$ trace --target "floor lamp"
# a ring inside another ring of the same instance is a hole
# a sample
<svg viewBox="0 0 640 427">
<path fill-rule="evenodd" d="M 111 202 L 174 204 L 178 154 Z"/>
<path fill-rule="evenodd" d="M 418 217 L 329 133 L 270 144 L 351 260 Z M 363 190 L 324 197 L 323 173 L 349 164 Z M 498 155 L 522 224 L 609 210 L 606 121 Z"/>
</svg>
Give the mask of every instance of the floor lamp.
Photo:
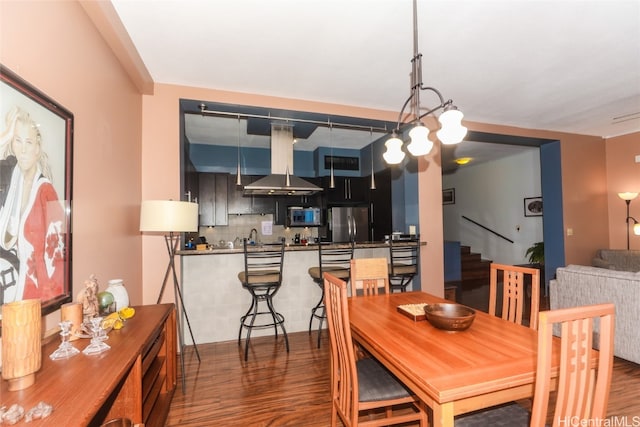
<svg viewBox="0 0 640 427">
<path fill-rule="evenodd" d="M 627 244 L 627 250 L 631 249 L 630 248 L 630 242 L 629 238 L 630 236 L 629 229 L 629 225 L 631 219 L 634 223 L 634 234 L 640 235 L 640 224 L 634 218 L 630 216 L 630 202 L 637 197 L 639 193 L 635 192 L 622 192 L 617 194 L 621 199 L 625 201 L 626 205 L 626 222 Z"/>
<path fill-rule="evenodd" d="M 180 233 L 198 231 L 198 204 L 190 202 L 166 200 L 149 200 L 141 202 L 140 231 L 148 233 L 160 233 L 164 235 L 169 261 L 157 301 L 158 305 L 162 298 L 169 275 L 173 275 L 174 296 L 178 309 L 178 331 L 183 392 L 185 389 L 184 349 L 183 326 L 183 319 L 186 320 L 187 325 L 196 353 L 199 363 L 200 357 L 185 307 L 175 267 L 175 256 L 180 240 Z"/>
</svg>

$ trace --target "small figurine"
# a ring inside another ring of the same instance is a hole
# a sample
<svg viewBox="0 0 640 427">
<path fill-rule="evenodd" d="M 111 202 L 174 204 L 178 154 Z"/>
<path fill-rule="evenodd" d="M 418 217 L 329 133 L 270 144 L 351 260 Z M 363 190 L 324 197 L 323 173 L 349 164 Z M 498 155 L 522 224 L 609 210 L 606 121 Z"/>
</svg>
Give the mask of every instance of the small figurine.
<svg viewBox="0 0 640 427">
<path fill-rule="evenodd" d="M 82 303 L 83 311 L 83 319 L 85 322 L 90 320 L 98 314 L 98 302 L 97 298 L 98 288 L 98 283 L 95 275 L 91 273 L 89 280 L 84 280 L 85 288 L 77 295 L 77 301 Z"/>
</svg>

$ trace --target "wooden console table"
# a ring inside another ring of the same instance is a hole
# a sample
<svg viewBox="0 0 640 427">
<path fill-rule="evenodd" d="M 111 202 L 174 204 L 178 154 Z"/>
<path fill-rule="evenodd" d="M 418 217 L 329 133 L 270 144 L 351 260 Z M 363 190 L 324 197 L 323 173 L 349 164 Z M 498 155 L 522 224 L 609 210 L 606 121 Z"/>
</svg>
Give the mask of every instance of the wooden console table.
<svg viewBox="0 0 640 427">
<path fill-rule="evenodd" d="M 112 418 L 128 418 L 134 423 L 143 423 L 146 427 L 163 426 L 166 418 L 176 385 L 176 315 L 174 303 L 135 307 L 135 316 L 127 321 L 122 329 L 111 331 L 106 343 L 112 348 L 100 354 L 88 356 L 81 353 L 67 359 L 53 361 L 48 357 L 58 346 L 61 340 L 55 339 L 42 347 L 42 367 L 36 374 L 35 384 L 26 389 L 18 391 L 8 391 L 8 382 L 3 380 L 0 389 L 0 402 L 8 407 L 15 403 L 20 405 L 27 411 L 41 401 L 53 406 L 53 413 L 43 421 L 46 425 L 67 426 L 98 426 Z M 72 342 L 75 347 L 82 351 L 89 343 L 89 339 L 80 339 Z M 24 424 L 23 420 L 16 425 Z"/>
</svg>

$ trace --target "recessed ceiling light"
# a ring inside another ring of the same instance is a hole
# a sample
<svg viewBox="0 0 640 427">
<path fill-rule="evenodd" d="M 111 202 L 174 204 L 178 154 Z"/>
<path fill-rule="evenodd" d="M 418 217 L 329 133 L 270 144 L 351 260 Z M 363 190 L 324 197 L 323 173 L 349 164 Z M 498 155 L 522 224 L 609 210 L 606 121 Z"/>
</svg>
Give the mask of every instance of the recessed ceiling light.
<svg viewBox="0 0 640 427">
<path fill-rule="evenodd" d="M 455 162 L 459 165 L 464 165 L 472 161 L 472 158 L 470 157 L 463 157 L 455 159 Z"/>
</svg>

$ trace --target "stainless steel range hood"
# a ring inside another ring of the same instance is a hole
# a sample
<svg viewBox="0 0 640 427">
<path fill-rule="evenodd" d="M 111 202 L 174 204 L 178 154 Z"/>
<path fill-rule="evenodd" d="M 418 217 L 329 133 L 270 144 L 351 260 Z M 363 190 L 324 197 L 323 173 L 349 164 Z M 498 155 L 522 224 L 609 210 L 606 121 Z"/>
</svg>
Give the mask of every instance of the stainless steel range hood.
<svg viewBox="0 0 640 427">
<path fill-rule="evenodd" d="M 292 196 L 303 195 L 310 195 L 323 190 L 321 188 L 301 178 L 289 174 L 293 169 L 293 146 L 294 142 L 292 125 L 286 124 L 272 123 L 271 128 L 271 170 L 272 174 L 258 180 L 248 185 L 244 186 L 243 195 L 288 195 Z"/>
</svg>

